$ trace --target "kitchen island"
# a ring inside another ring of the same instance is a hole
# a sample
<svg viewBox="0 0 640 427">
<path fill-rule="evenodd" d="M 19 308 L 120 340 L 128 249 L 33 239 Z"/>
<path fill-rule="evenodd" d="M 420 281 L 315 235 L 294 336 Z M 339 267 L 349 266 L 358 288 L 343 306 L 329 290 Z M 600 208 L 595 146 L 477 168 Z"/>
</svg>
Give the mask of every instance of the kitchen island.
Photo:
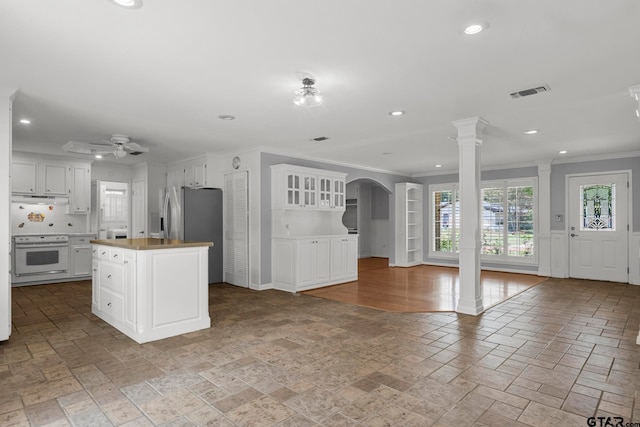
<svg viewBox="0 0 640 427">
<path fill-rule="evenodd" d="M 210 319 L 208 309 L 208 249 L 214 243 L 150 238 L 92 240 L 92 313 L 99 317 L 138 343 L 143 343 L 199 330 L 210 327 Z"/>
</svg>

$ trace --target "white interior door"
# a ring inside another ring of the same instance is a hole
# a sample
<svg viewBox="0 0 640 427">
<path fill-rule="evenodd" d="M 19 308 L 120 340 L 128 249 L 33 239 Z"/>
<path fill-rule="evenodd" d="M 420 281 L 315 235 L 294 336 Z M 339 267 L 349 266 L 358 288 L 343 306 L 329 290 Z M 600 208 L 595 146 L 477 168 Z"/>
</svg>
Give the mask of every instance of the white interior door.
<svg viewBox="0 0 640 427">
<path fill-rule="evenodd" d="M 145 205 L 146 197 L 146 185 L 145 180 L 137 180 L 133 182 L 132 189 L 132 231 L 129 236 L 129 238 L 139 238 L 146 237 L 146 203 Z"/>
<path fill-rule="evenodd" d="M 224 260 L 225 282 L 239 286 L 248 287 L 248 175 L 247 171 L 225 174 L 224 195 Z"/>
<path fill-rule="evenodd" d="M 569 177 L 569 225 L 570 277 L 628 283 L 628 174 L 616 174 Z"/>
</svg>

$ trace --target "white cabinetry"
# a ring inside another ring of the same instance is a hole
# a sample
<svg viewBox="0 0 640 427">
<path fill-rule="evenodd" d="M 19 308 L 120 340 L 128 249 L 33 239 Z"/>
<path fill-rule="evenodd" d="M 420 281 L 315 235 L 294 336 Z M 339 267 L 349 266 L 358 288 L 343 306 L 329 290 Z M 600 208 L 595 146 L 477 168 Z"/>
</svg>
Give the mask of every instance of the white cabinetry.
<svg viewBox="0 0 640 427">
<path fill-rule="evenodd" d="M 345 209 L 346 174 L 332 171 L 283 164 L 272 166 L 272 280 L 274 288 L 293 292 L 340 283 L 357 280 L 357 235 L 349 235 L 341 219 Z"/>
<path fill-rule="evenodd" d="M 90 240 L 96 236 L 69 236 L 69 252 L 70 274 L 72 278 L 87 277 L 92 275 L 92 253 L 90 244 Z"/>
<path fill-rule="evenodd" d="M 272 209 L 326 209 L 345 210 L 345 180 L 346 174 L 337 172 L 323 170 L 290 165 L 273 165 L 272 170 Z"/>
<path fill-rule="evenodd" d="M 329 256 L 330 252 L 329 239 L 323 238 L 311 239 L 300 240 L 296 242 L 297 261 L 296 265 L 298 275 L 297 288 L 300 289 L 308 288 L 312 285 L 328 281 L 330 276 L 330 271 Z"/>
<path fill-rule="evenodd" d="M 190 332 L 209 327 L 210 321 L 208 310 L 208 246 L 180 248 L 136 250 L 97 244 L 92 247 L 93 261 L 92 277 L 93 283 L 92 313 L 104 320 L 137 342 L 142 343 Z"/>
<path fill-rule="evenodd" d="M 78 214 L 86 214 L 90 213 L 91 199 L 91 172 L 90 165 L 86 164 L 74 164 L 69 167 L 71 179 L 71 187 L 69 190 L 70 201 L 69 202 L 69 213 Z"/>
<path fill-rule="evenodd" d="M 37 178 L 38 162 L 24 159 L 14 159 L 12 165 L 12 192 L 19 194 L 36 194 L 37 189 Z"/>
<path fill-rule="evenodd" d="M 422 264 L 423 259 L 423 187 L 421 184 L 409 183 L 397 183 L 395 187 L 396 225 L 396 266 L 407 267 Z"/>
<path fill-rule="evenodd" d="M 21 194 L 45 196 L 67 196 L 69 186 L 67 170 L 68 164 L 62 162 L 50 161 L 45 161 L 16 155 L 12 164 L 12 192 L 15 194 Z"/>
<path fill-rule="evenodd" d="M 325 236 L 306 238 L 272 238 L 273 258 L 273 282 L 274 288 L 291 292 L 296 292 L 350 281 L 357 280 L 357 236 L 353 235 L 346 236 Z"/>
<path fill-rule="evenodd" d="M 330 269 L 331 275 L 331 282 L 344 279 L 351 280 L 357 279 L 357 267 L 358 257 L 357 236 L 351 235 L 331 238 L 331 265 Z"/>
</svg>

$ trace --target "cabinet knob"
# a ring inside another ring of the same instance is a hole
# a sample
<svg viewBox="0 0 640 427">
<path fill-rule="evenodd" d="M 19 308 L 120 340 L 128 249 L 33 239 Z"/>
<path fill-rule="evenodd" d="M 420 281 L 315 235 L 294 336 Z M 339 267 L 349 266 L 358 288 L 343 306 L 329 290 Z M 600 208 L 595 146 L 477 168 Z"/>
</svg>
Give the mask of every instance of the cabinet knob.
<svg viewBox="0 0 640 427">
<path fill-rule="evenodd" d="M 107 306 L 111 307 L 112 303 L 110 301 L 107 305 Z"/>
<path fill-rule="evenodd" d="M 105 255 L 106 253 L 104 250 L 101 254 L 101 255 Z"/>
<path fill-rule="evenodd" d="M 91 253 L 94 253 L 95 255 L 96 251 L 95 249 L 91 251 L 93 252 Z"/>
<path fill-rule="evenodd" d="M 94 268 L 93 271 L 96 272 L 97 270 L 98 269 Z"/>
<path fill-rule="evenodd" d="M 110 279 L 112 276 L 111 274 L 110 274 L 106 277 Z"/>
<path fill-rule="evenodd" d="M 79 253 L 79 250 L 77 249 L 74 251 L 77 253 Z"/>
<path fill-rule="evenodd" d="M 123 261 L 124 264 L 128 264 L 128 261 L 126 260 Z"/>
<path fill-rule="evenodd" d="M 118 256 L 118 254 L 114 254 L 113 257 L 113 258 L 117 258 Z"/>
</svg>

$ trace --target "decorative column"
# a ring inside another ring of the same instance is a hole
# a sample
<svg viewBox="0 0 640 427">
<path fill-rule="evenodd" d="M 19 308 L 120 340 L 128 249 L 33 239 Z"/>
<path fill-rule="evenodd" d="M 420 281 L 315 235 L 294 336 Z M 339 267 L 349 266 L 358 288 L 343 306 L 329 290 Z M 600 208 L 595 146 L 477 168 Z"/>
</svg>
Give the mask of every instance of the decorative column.
<svg viewBox="0 0 640 427">
<path fill-rule="evenodd" d="M 551 274 L 551 212 L 550 208 L 551 188 L 550 178 L 551 170 L 551 161 L 547 160 L 538 162 L 538 182 L 537 197 L 538 201 L 537 224 L 537 243 L 536 247 L 538 262 L 538 275 L 549 277 Z"/>
<path fill-rule="evenodd" d="M 484 311 L 482 290 L 480 280 L 481 221 L 480 162 L 480 149 L 482 142 L 478 137 L 488 122 L 479 117 L 474 117 L 453 122 L 458 131 L 459 159 L 460 222 L 459 267 L 459 297 L 456 311 L 460 313 L 476 315 Z"/>
</svg>

